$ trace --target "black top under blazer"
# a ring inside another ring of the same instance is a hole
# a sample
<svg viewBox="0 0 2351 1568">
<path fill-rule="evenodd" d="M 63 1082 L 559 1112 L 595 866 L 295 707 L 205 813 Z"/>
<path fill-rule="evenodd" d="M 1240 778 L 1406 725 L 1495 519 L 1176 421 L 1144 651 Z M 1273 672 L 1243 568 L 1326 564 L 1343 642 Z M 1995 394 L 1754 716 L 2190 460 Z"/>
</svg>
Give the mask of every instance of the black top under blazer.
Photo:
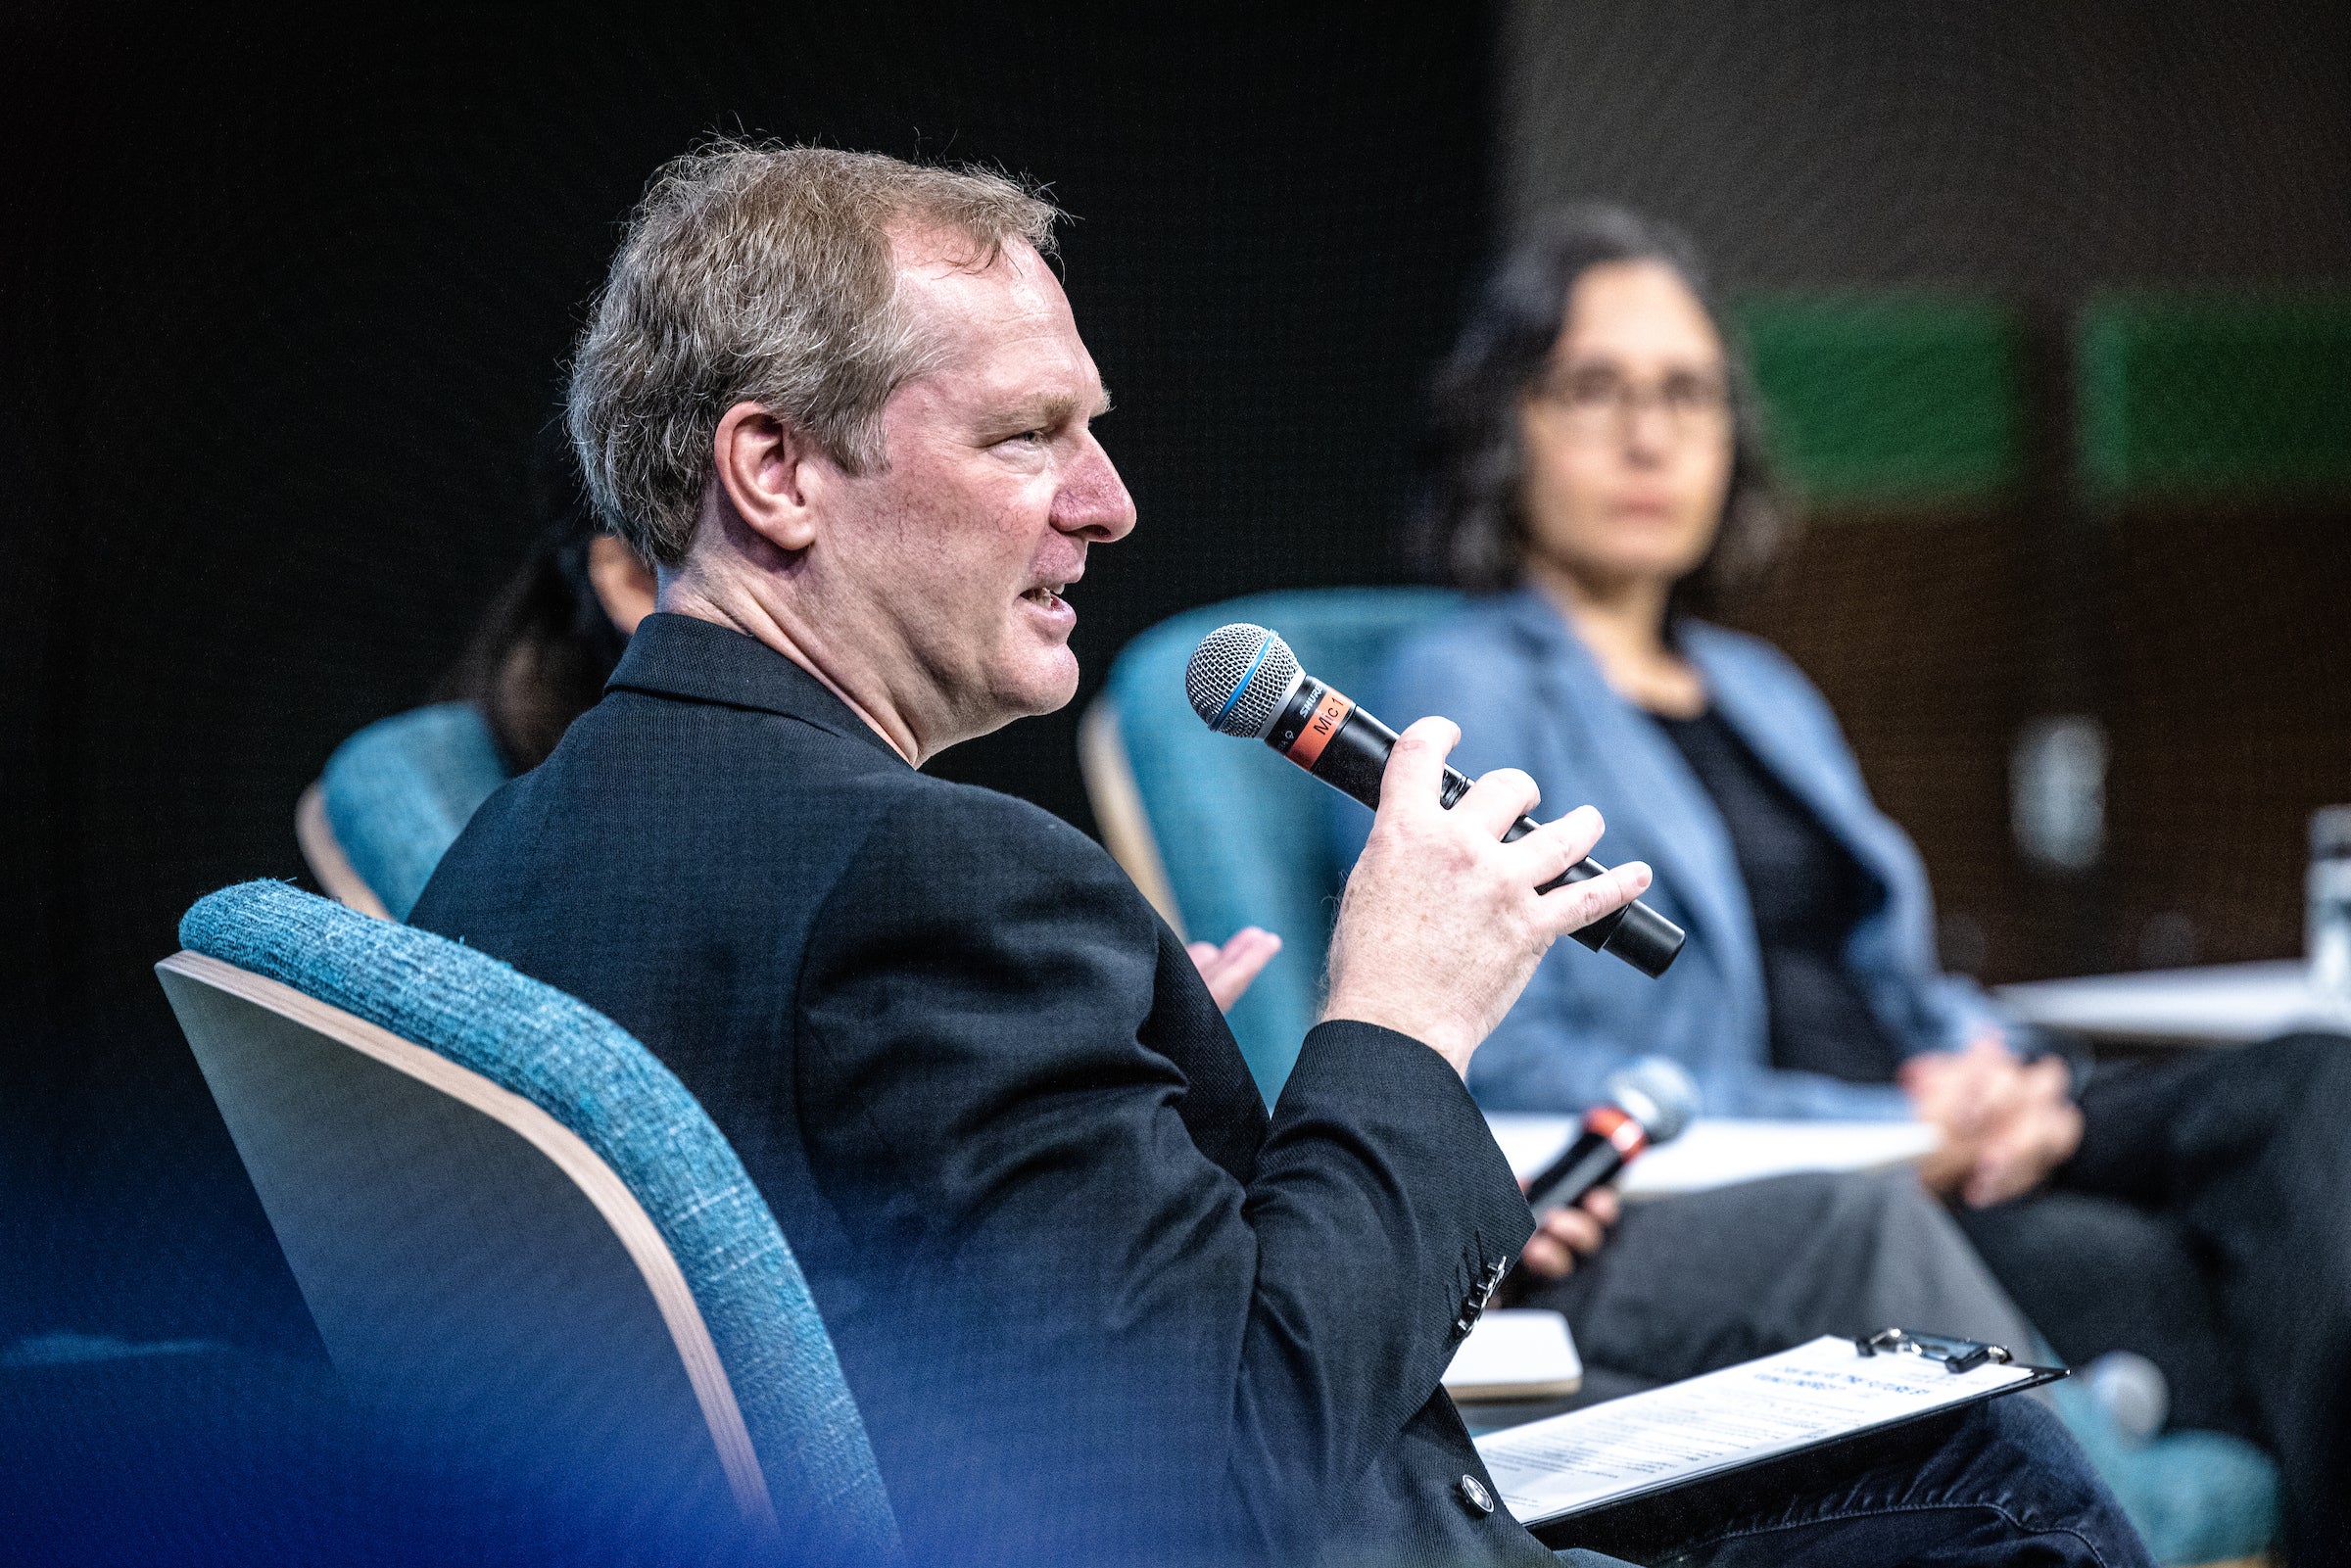
<svg viewBox="0 0 2351 1568">
<path fill-rule="evenodd" d="M 544 765 L 503 787 L 476 814 L 414 907 L 412 922 L 489 952 L 606 1013 L 674 1069 L 738 1151 L 808 1276 L 914 1555 L 950 1562 L 1552 1563 L 1552 1555 L 1490 1501 L 1491 1484 L 1439 1379 L 1468 1323 L 1532 1230 L 1530 1212 L 1463 1083 L 1434 1050 L 1375 1025 L 1331 1022 L 1313 1030 L 1270 1118 L 1228 1028 L 1178 939 L 1097 844 L 1032 804 L 917 772 L 808 673 L 752 639 L 714 624 L 664 613 L 645 621 L 606 689 Z"/>
</svg>

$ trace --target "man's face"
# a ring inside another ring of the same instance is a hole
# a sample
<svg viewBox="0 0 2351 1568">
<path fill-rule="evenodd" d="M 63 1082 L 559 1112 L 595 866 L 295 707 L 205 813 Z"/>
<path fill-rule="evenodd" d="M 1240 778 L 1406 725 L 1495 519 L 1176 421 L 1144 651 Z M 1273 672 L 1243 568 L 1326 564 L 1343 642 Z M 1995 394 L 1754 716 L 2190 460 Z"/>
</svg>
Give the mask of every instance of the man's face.
<svg viewBox="0 0 2351 1568">
<path fill-rule="evenodd" d="M 1068 642 L 1076 615 L 1061 594 L 1082 574 L 1089 543 L 1117 541 L 1134 526 L 1134 504 L 1088 423 L 1108 406 L 1102 384 L 1056 278 L 1033 249 L 1016 241 L 984 270 L 956 263 L 956 244 L 900 237 L 898 289 L 933 349 L 934 368 L 897 388 L 882 410 L 886 465 L 845 481 L 823 554 L 867 627 L 895 646 L 894 694 L 928 753 L 1022 717 L 1059 709 L 1075 694 L 1079 669 Z"/>
</svg>

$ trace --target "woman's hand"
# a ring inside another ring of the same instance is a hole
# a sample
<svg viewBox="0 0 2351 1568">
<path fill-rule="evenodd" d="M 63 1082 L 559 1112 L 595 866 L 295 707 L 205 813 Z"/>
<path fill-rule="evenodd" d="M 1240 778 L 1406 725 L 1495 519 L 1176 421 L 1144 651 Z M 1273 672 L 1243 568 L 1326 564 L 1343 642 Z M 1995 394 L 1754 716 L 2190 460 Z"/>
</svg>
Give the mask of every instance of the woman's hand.
<svg viewBox="0 0 2351 1568">
<path fill-rule="evenodd" d="M 1204 940 L 1187 944 L 1187 953 L 1201 974 L 1221 1012 L 1228 1012 L 1282 945 L 1281 938 L 1257 927 L 1247 927 L 1234 933 L 1222 947 Z"/>
<path fill-rule="evenodd" d="M 2082 1112 L 2070 1099 L 2070 1069 L 2060 1058 L 2044 1057 L 2015 1069 L 2007 1113 L 1991 1124 L 1981 1138 L 1976 1163 L 1962 1189 L 1963 1200 L 1972 1207 L 1988 1207 L 2022 1195 L 2036 1187 L 2079 1148 L 2083 1131 Z"/>
<path fill-rule="evenodd" d="M 1559 1279 L 1571 1273 L 1579 1257 L 1588 1258 L 1597 1252 L 1606 1240 L 1607 1231 L 1621 1215 L 1621 1202 L 1614 1187 L 1604 1185 L 1593 1189 L 1575 1206 L 1551 1209 L 1542 1215 L 1537 1230 L 1522 1252 L 1521 1263 L 1530 1274 L 1547 1279 Z"/>
<path fill-rule="evenodd" d="M 1974 1038 L 1963 1052 L 1925 1053 L 1905 1063 L 1898 1076 L 1920 1117 L 1940 1127 L 1944 1144 L 1921 1165 L 1921 1179 L 1933 1192 L 1982 1208 L 2031 1191 L 2079 1147 L 2082 1131 L 2081 1112 L 2070 1100 L 2070 1073 L 2065 1063 L 2053 1057 L 2023 1065 L 2008 1051 L 1998 1030 L 1990 1028 Z"/>
</svg>

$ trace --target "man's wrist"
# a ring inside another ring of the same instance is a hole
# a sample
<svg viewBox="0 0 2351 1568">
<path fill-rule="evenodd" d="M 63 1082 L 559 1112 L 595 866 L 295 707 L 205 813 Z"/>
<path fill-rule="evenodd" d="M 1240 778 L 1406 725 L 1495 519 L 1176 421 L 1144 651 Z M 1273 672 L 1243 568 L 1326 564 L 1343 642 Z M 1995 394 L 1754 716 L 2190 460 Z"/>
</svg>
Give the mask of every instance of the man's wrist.
<svg viewBox="0 0 2351 1568">
<path fill-rule="evenodd" d="M 1465 1080 L 1469 1060 L 1473 1056 L 1476 1042 L 1462 1037 L 1465 1031 L 1411 1016 L 1411 1010 L 1384 1006 L 1375 998 L 1366 999 L 1334 994 L 1326 1003 L 1317 1022 L 1355 1022 L 1373 1025 L 1409 1037 L 1435 1051 Z"/>
</svg>

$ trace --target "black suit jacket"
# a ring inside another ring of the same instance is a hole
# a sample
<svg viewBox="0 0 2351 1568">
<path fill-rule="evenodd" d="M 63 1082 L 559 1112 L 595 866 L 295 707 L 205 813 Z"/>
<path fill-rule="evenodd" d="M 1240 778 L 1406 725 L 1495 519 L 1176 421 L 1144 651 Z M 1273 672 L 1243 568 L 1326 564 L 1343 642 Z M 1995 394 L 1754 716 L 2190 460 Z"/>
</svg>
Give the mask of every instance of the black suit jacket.
<svg viewBox="0 0 2351 1568">
<path fill-rule="evenodd" d="M 1462 1082 L 1427 1046 L 1371 1025 L 1333 1022 L 1312 1031 L 1271 1117 L 1184 947 L 1097 844 L 1031 804 L 913 770 L 805 671 L 751 639 L 700 620 L 658 614 L 643 624 L 606 691 L 545 763 L 486 802 L 442 863 L 411 917 L 584 1000 L 631 1031 L 680 1076 L 739 1152 L 808 1275 L 913 1550 L 945 1561 L 1551 1562 L 1508 1513 L 1476 1506 L 1491 1486 L 1439 1379 L 1468 1321 L 1531 1231 L 1530 1212 Z"/>
</svg>

